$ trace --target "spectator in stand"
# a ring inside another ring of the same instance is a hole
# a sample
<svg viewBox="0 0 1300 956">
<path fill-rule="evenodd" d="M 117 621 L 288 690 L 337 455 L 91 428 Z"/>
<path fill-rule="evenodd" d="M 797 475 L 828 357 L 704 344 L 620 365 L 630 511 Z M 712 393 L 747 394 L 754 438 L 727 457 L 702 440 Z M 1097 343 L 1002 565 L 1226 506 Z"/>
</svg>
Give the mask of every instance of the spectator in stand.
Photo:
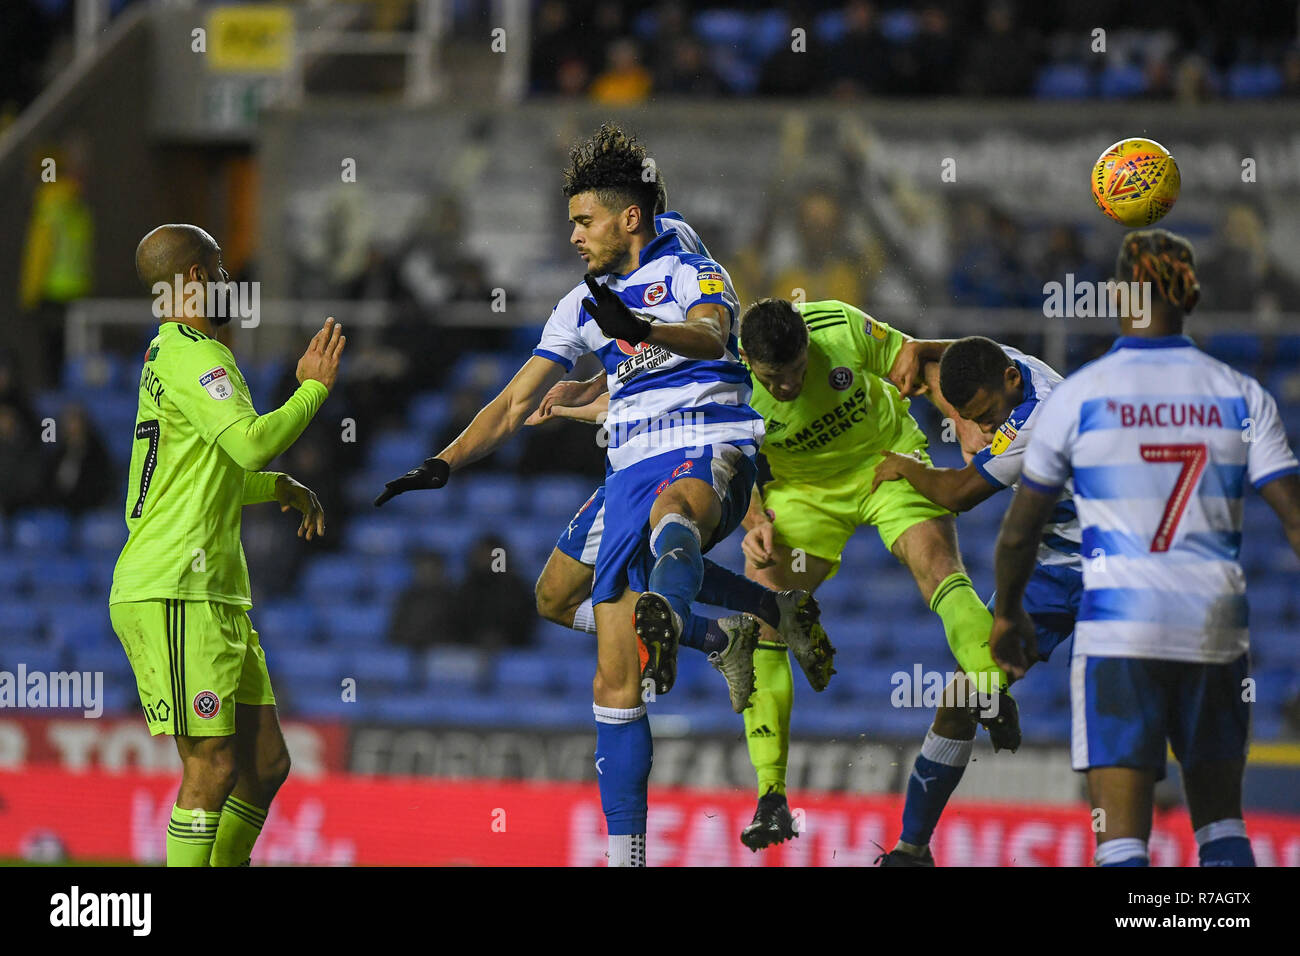
<svg viewBox="0 0 1300 956">
<path fill-rule="evenodd" d="M 1031 88 L 1038 59 L 1038 43 L 1036 35 L 1028 30 L 1015 28 L 1013 6 L 1006 0 L 997 0 L 988 7 L 985 17 L 985 31 L 968 40 L 968 50 L 960 86 L 962 93 L 973 96 L 998 97 L 1015 97 L 1027 95 Z"/>
<path fill-rule="evenodd" d="M 581 61 L 584 55 L 579 45 L 580 37 L 572 19 L 569 6 L 561 0 L 545 0 L 536 11 L 530 54 L 530 82 L 532 93 L 553 94 L 560 91 L 560 75 L 562 65 L 571 60 Z"/>
<path fill-rule="evenodd" d="M 460 605 L 458 590 L 448 578 L 445 561 L 438 552 L 426 551 L 415 556 L 412 583 L 398 598 L 388 636 L 389 643 L 419 651 L 440 643 L 462 643 L 461 631 L 465 625 L 456 623 L 455 618 L 464 621 L 463 613 L 452 614 Z"/>
<path fill-rule="evenodd" d="M 672 95 L 699 97 L 717 97 L 724 94 L 725 88 L 721 80 L 709 63 L 706 51 L 700 42 L 692 36 L 685 35 L 668 42 L 667 48 L 670 52 L 656 85 L 657 91 Z"/>
<path fill-rule="evenodd" d="M 0 405 L 0 511 L 7 515 L 39 503 L 45 484 L 45 463 L 42 446 L 35 431 L 26 426 L 16 407 L 12 405 Z"/>
<path fill-rule="evenodd" d="M 67 509 L 77 514 L 103 506 L 116 499 L 118 488 L 118 477 L 105 447 L 83 407 L 77 403 L 64 407 L 56 422 L 55 456 L 46 489 L 48 505 Z"/>
<path fill-rule="evenodd" d="M 894 81 L 894 60 L 896 51 L 880 31 L 874 5 L 866 0 L 853 0 L 845 10 L 846 32 L 828 52 L 824 66 L 830 77 L 830 91 L 836 96 L 879 95 L 891 92 Z"/>
<path fill-rule="evenodd" d="M 470 552 L 467 574 L 456 594 L 458 627 L 465 640 L 476 646 L 489 650 L 511 647 L 523 647 L 531 644 L 537 618 L 533 588 L 514 570 L 520 560 L 510 554 L 504 539 L 493 533 L 477 539 Z"/>
<path fill-rule="evenodd" d="M 883 251 L 873 243 L 865 247 L 852 236 L 846 225 L 843 200 L 831 186 L 819 185 L 808 189 L 798 200 L 795 215 L 794 246 L 772 266 L 770 280 L 766 283 L 768 295 L 790 299 L 799 288 L 808 299 L 837 299 L 852 303 L 865 303 L 883 262 Z"/>
<path fill-rule="evenodd" d="M 596 102 L 609 105 L 633 104 L 645 101 L 652 91 L 653 79 L 649 71 L 642 65 L 638 48 L 634 40 L 627 38 L 622 38 L 609 45 L 606 69 L 592 83 L 590 89 L 591 98 Z"/>
<path fill-rule="evenodd" d="M 957 48 L 948 11 L 937 4 L 929 3 L 920 11 L 917 36 L 900 51 L 897 59 L 899 71 L 898 84 L 910 95 L 931 96 L 950 95 L 956 91 L 956 72 Z"/>
<path fill-rule="evenodd" d="M 1267 229 L 1260 213 L 1251 205 L 1240 202 L 1225 209 L 1219 249 L 1204 263 L 1202 284 L 1207 308 L 1231 311 L 1279 311 L 1300 308 L 1300 295 L 1294 282 L 1285 276 L 1274 263 L 1268 247 Z"/>
</svg>

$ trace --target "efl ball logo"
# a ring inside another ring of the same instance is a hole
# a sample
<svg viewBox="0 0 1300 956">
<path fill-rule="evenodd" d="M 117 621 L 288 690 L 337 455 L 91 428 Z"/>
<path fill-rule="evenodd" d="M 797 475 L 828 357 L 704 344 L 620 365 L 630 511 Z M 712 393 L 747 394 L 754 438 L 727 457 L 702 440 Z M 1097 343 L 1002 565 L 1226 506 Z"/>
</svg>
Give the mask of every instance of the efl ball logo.
<svg viewBox="0 0 1300 956">
<path fill-rule="evenodd" d="M 205 720 L 215 717 L 220 710 L 221 706 L 220 698 L 215 693 L 205 689 L 194 696 L 193 703 L 193 708 L 198 717 Z"/>
<path fill-rule="evenodd" d="M 652 284 L 645 289 L 643 293 L 643 303 L 647 306 L 654 306 L 663 301 L 667 294 L 667 287 L 665 282 L 660 281 Z"/>
<path fill-rule="evenodd" d="M 1104 151 L 1094 165 L 1091 184 L 1094 201 L 1106 215 L 1128 227 L 1150 226 L 1167 214 L 1177 200 L 1180 190 L 1180 174 L 1175 160 L 1163 146 L 1153 140 L 1134 138 L 1119 141 Z"/>
<path fill-rule="evenodd" d="M 830 374 L 829 379 L 829 384 L 836 390 L 845 390 L 852 385 L 854 377 L 853 372 L 847 367 L 841 366 L 833 369 Z"/>
</svg>

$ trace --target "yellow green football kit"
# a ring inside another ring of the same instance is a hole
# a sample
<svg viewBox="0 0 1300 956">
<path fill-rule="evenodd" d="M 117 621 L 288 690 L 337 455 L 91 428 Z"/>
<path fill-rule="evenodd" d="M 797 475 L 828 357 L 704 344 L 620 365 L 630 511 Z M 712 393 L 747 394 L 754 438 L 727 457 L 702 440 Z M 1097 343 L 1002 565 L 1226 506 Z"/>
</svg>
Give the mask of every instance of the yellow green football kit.
<svg viewBox="0 0 1300 956">
<path fill-rule="evenodd" d="M 751 406 L 764 415 L 766 436 L 762 449 L 774 477 L 762 490 L 764 505 L 774 516 L 774 537 L 780 543 L 831 562 L 830 577 L 837 573 L 842 549 L 859 525 L 874 525 L 888 550 L 901 534 L 916 523 L 951 513 L 926 499 L 907 482 L 888 482 L 871 492 L 874 470 L 884 450 L 920 455 L 928 461 L 926 437 L 909 413 L 910 404 L 886 378 L 905 340 L 902 334 L 846 303 L 831 300 L 799 304 L 809 332 L 808 363 L 801 394 L 789 402 L 779 402 L 755 379 Z"/>
<path fill-rule="evenodd" d="M 774 541 L 830 562 L 828 578 L 837 574 L 845 544 L 860 525 L 873 525 L 890 551 L 898 537 L 918 523 L 952 514 L 924 497 L 907 481 L 890 481 L 871 491 L 875 469 L 885 450 L 920 456 L 928 464 L 927 439 L 909 412 L 910 404 L 886 378 L 906 339 L 901 333 L 843 301 L 827 300 L 795 305 L 809 329 L 808 362 L 801 393 L 792 401 L 780 402 L 755 378 L 750 405 L 765 417 L 766 435 L 762 449 L 774 478 L 761 489 L 764 506 L 772 516 Z M 793 687 L 785 645 L 760 641 L 754 658 L 756 691 L 744 715 L 749 753 L 757 772 L 760 798 L 769 792 L 784 793 Z M 963 670 L 1001 674 L 986 645 L 993 620 L 964 573 L 953 573 L 936 587 L 929 606 L 941 619 L 949 645 Z"/>
<path fill-rule="evenodd" d="M 109 600 L 111 621 L 131 663 L 151 734 L 222 736 L 235 732 L 235 703 L 272 704 L 275 700 L 260 643 L 246 612 L 252 607 L 248 573 L 240 538 L 242 506 L 275 499 L 276 472 L 247 471 L 217 440 L 227 443 L 242 460 L 269 460 L 293 442 L 307 425 L 329 392 L 321 383 L 308 379 L 285 405 L 266 416 L 257 416 L 245 381 L 227 347 L 184 323 L 164 322 L 149 346 L 143 361 L 125 510 L 128 538 L 116 565 Z"/>
</svg>

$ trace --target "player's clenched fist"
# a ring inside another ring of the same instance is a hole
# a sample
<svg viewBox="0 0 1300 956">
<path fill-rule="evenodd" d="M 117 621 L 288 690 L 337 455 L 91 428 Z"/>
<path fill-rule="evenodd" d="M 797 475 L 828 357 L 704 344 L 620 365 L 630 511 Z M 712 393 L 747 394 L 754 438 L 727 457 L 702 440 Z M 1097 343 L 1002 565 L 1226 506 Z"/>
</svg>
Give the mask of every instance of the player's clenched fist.
<svg viewBox="0 0 1300 956">
<path fill-rule="evenodd" d="M 756 568 L 760 569 L 772 566 L 775 562 L 775 557 L 773 549 L 773 539 L 774 529 L 771 522 L 761 522 L 750 528 L 742 541 L 742 551 L 749 562 Z"/>
<path fill-rule="evenodd" d="M 346 337 L 341 334 L 341 324 L 336 324 L 333 317 L 329 317 L 319 331 L 315 334 L 297 365 L 296 376 L 300 384 L 309 378 L 318 381 L 331 391 L 336 379 L 340 357 L 346 343 Z"/>
</svg>

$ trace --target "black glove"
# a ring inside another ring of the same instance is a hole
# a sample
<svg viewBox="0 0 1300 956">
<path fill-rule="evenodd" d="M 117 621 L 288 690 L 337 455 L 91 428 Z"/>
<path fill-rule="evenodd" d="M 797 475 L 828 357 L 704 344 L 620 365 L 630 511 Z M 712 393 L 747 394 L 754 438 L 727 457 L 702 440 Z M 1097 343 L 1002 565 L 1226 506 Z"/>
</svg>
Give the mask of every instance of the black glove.
<svg viewBox="0 0 1300 956">
<path fill-rule="evenodd" d="M 652 323 L 634 314 L 607 285 L 598 284 L 591 275 L 587 274 L 583 277 L 594 298 L 583 299 L 583 305 L 604 334 L 614 339 L 620 339 L 634 345 L 643 342 L 651 332 Z"/>
<path fill-rule="evenodd" d="M 373 501 L 374 507 L 379 507 L 392 498 L 409 490 L 434 489 L 441 488 L 447 483 L 450 473 L 449 465 L 442 459 L 432 457 L 425 460 L 422 465 L 385 484 L 385 490 Z"/>
</svg>

